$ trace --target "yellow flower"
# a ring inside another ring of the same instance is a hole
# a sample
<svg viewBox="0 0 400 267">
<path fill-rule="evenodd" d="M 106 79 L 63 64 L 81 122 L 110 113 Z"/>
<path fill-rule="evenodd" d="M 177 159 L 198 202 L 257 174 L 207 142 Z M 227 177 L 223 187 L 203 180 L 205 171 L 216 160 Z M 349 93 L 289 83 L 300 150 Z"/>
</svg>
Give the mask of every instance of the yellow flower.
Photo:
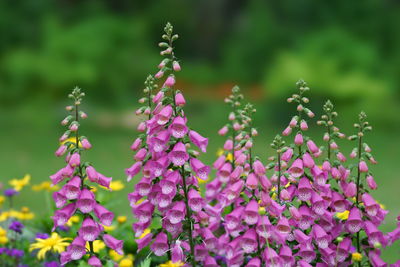
<svg viewBox="0 0 400 267">
<path fill-rule="evenodd" d="M 119 191 L 123 189 L 126 186 L 119 180 L 115 180 L 117 181 L 111 181 L 110 185 L 110 189 L 106 187 L 99 185 L 100 188 L 107 190 L 115 191 Z"/>
<path fill-rule="evenodd" d="M 69 245 L 69 242 L 65 242 L 68 240 L 71 240 L 71 238 L 63 238 L 56 233 L 54 231 L 49 238 L 45 239 L 36 238 L 36 243 L 31 244 L 29 250 L 30 251 L 34 250 L 39 249 L 39 251 L 36 257 L 40 260 L 45 258 L 45 254 L 49 251 L 51 251 L 59 253 L 64 252 L 66 247 Z"/>
<path fill-rule="evenodd" d="M 18 214 L 17 218 L 21 220 L 30 220 L 34 218 L 35 216 L 36 215 L 32 212 L 30 210 L 28 207 L 22 207 L 21 210 L 22 211 Z"/>
<path fill-rule="evenodd" d="M 4 202 L 5 201 L 5 197 L 4 196 L 0 196 L 0 204 L 1 206 Z"/>
<path fill-rule="evenodd" d="M 140 204 L 145 200 L 142 198 L 140 199 L 134 203 L 136 204 L 134 205 L 139 205 Z"/>
<path fill-rule="evenodd" d="M 67 226 L 71 227 L 74 223 L 78 223 L 80 221 L 80 217 L 77 215 L 73 215 L 75 216 L 71 216 L 69 220 L 68 220 L 66 224 L 67 224 Z"/>
<path fill-rule="evenodd" d="M 362 258 L 363 258 L 362 254 L 361 254 L 357 252 L 353 253 L 352 254 L 352 261 L 355 262 L 361 262 Z"/>
<path fill-rule="evenodd" d="M 115 230 L 116 227 L 113 225 L 110 226 L 102 225 L 104 229 L 106 232 L 110 232 L 114 230 Z"/>
<path fill-rule="evenodd" d="M 270 191 L 273 192 L 275 192 L 277 189 L 277 187 L 275 186 L 273 186 Z"/>
<path fill-rule="evenodd" d="M 291 183 L 289 182 L 283 187 L 288 188 L 289 187 Z"/>
<path fill-rule="evenodd" d="M 224 150 L 220 148 L 219 148 L 216 153 L 216 154 L 218 157 L 224 154 Z"/>
<path fill-rule="evenodd" d="M 133 255 L 130 254 L 128 255 L 119 262 L 119 267 L 133 267 L 133 263 L 134 259 Z"/>
<path fill-rule="evenodd" d="M 184 265 L 184 263 L 179 261 L 180 262 L 172 263 L 172 261 L 169 261 L 163 264 L 160 264 L 159 267 L 180 267 Z"/>
<path fill-rule="evenodd" d="M 150 228 L 146 228 L 148 229 L 145 229 L 141 235 L 140 235 L 138 239 L 140 239 L 144 238 L 147 234 L 151 233 L 151 229 Z"/>
<path fill-rule="evenodd" d="M 57 191 L 59 188 L 59 186 L 57 185 L 52 186 L 51 182 L 47 181 L 44 181 L 44 182 L 32 186 L 32 190 L 35 191 L 46 191 L 50 192 L 53 191 Z"/>
<path fill-rule="evenodd" d="M 262 215 L 266 214 L 266 210 L 265 207 L 259 207 L 258 212 L 261 216 Z"/>
<path fill-rule="evenodd" d="M 110 184 L 110 189 L 113 191 L 118 191 L 122 190 L 125 186 L 120 180 L 115 180 L 117 181 L 112 181 Z"/>
<path fill-rule="evenodd" d="M 117 222 L 121 224 L 125 223 L 127 221 L 127 217 L 125 216 L 118 216 L 117 218 Z"/>
<path fill-rule="evenodd" d="M 21 179 L 13 179 L 9 181 L 9 184 L 14 187 L 14 188 L 16 191 L 20 191 L 23 187 L 29 184 L 31 177 L 29 174 L 27 174 Z"/>
<path fill-rule="evenodd" d="M 343 212 L 339 212 L 334 215 L 341 220 L 347 220 L 349 216 L 349 212 L 350 211 L 346 210 Z"/>
<path fill-rule="evenodd" d="M 61 145 L 67 143 L 65 142 L 70 142 L 74 144 L 76 144 L 76 139 L 75 137 L 71 137 L 62 142 L 60 142 Z M 79 142 L 79 147 L 82 147 L 80 140 Z"/>
<path fill-rule="evenodd" d="M 8 241 L 7 233 L 6 230 L 1 227 L 0 228 L 0 244 L 2 244 L 2 245 L 7 243 Z"/>
<path fill-rule="evenodd" d="M 209 177 L 208 176 L 206 180 L 200 179 L 200 178 L 196 176 L 197 179 L 199 184 L 203 184 L 208 182 L 209 181 Z"/>
<path fill-rule="evenodd" d="M 123 258 L 124 256 L 119 254 L 114 250 L 110 250 L 109 253 L 110 258 L 115 261 L 117 262 Z"/>
<path fill-rule="evenodd" d="M 94 253 L 98 253 L 100 251 L 105 248 L 105 243 L 103 241 L 99 240 L 95 240 L 94 242 L 93 240 L 93 251 Z M 89 250 L 90 250 L 90 247 L 89 242 L 86 242 L 86 249 Z"/>
<path fill-rule="evenodd" d="M 277 193 L 273 193 L 271 197 L 273 200 L 277 200 Z"/>
</svg>

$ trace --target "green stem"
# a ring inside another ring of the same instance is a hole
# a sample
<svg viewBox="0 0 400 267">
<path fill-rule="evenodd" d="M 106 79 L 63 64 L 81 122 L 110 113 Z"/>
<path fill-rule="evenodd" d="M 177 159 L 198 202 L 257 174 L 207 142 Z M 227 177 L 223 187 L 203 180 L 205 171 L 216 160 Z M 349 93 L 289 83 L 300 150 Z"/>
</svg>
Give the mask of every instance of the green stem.
<svg viewBox="0 0 400 267">
<path fill-rule="evenodd" d="M 278 153 L 278 175 L 277 184 L 278 194 L 277 198 L 278 196 L 278 200 L 280 203 L 280 189 L 281 191 L 280 185 L 281 169 L 281 156 L 279 151 Z"/>
</svg>

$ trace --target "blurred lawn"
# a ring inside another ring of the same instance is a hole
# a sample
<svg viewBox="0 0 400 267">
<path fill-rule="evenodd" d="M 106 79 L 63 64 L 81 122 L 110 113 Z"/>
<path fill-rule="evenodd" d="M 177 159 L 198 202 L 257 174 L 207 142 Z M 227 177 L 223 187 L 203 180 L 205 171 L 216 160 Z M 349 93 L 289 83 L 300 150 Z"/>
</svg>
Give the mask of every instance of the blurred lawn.
<svg viewBox="0 0 400 267">
<path fill-rule="evenodd" d="M 51 105 L 33 100 L 30 105 L 23 105 L 11 110 L 1 110 L 0 121 L 2 128 L 0 135 L 0 161 L 2 166 L 1 179 L 3 183 L 12 178 L 21 178 L 26 172 L 32 175 L 31 184 L 36 184 L 42 181 L 48 180 L 50 175 L 63 166 L 62 160 L 53 156 L 58 144 L 57 141 L 62 132 L 63 128 L 59 123 L 65 114 L 62 103 Z M 100 107 L 84 103 L 83 110 L 87 111 L 89 119 L 82 124 L 82 134 L 88 137 L 93 145 L 93 149 L 84 154 L 85 159 L 91 161 L 98 170 L 106 175 L 112 176 L 116 180 L 125 180 L 124 169 L 133 163 L 132 152 L 128 149 L 131 143 L 137 135 L 135 128 L 136 120 L 134 113 L 134 106 L 121 108 L 117 110 Z M 400 213 L 398 190 L 400 186 L 400 180 L 398 176 L 398 156 L 400 149 L 399 129 L 374 129 L 373 133 L 367 139 L 379 164 L 371 168 L 379 187 L 373 194 L 390 212 L 386 218 L 386 224 L 382 226 L 382 231 L 390 231 L 394 229 L 396 216 Z M 228 109 L 221 101 L 199 102 L 193 102 L 189 100 L 187 111 L 190 125 L 210 139 L 207 157 L 201 157 L 206 163 L 211 164 L 215 158 L 215 152 L 222 146 L 224 139 L 217 135 L 217 131 L 226 120 Z M 258 127 L 260 135 L 256 138 L 255 151 L 264 161 L 272 153 L 269 144 L 275 135 L 280 132 L 288 121 L 291 108 L 289 104 L 281 102 L 282 109 L 288 108 L 285 112 L 279 111 L 273 103 L 259 102 L 254 105 L 258 109 L 254 124 Z M 39 215 L 45 213 L 45 200 L 43 192 L 35 192 L 26 189 L 17 197 L 15 202 L 18 207 L 26 205 L 32 208 Z M 121 205 L 114 211 L 128 215 L 130 221 L 132 217 L 126 195 L 133 190 L 134 180 L 122 191 L 113 192 L 115 198 L 119 198 Z M 350 116 L 340 116 L 338 126 L 343 126 L 346 134 L 351 134 L 352 123 L 357 117 L 355 113 Z M 398 243 L 389 250 L 384 251 L 384 258 L 393 262 L 398 259 L 400 244 Z M 316 141 L 321 141 L 321 129 L 313 125 L 310 135 L 317 137 Z M 342 149 L 348 155 L 352 149 L 350 141 L 339 141 L 339 145 L 343 145 Z M 318 117 L 320 110 L 314 110 Z M 35 110 L 35 112 L 25 112 L 28 110 Z"/>
</svg>

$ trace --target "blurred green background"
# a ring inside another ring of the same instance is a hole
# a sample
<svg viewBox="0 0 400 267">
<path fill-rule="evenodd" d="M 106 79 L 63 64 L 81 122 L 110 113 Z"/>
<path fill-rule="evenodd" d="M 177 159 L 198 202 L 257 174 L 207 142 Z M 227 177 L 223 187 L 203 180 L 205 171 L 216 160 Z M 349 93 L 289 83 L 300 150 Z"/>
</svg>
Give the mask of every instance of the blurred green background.
<svg viewBox="0 0 400 267">
<path fill-rule="evenodd" d="M 87 154 L 98 170 L 119 180 L 126 179 L 123 170 L 133 162 L 129 146 L 137 134 L 135 129 L 138 121 L 134 114 L 146 74 L 155 73 L 160 59 L 158 44 L 165 22 L 170 21 L 181 38 L 175 43 L 183 70 L 178 75 L 178 87 L 183 90 L 188 101 L 187 112 L 191 126 L 210 139 L 209 156 L 202 159 L 208 163 L 212 163 L 216 151 L 224 140 L 215 133 L 225 123 L 228 107 L 222 102 L 233 84 L 239 84 L 247 98 L 254 103 L 258 111 L 255 117 L 255 124 L 259 129 L 256 147 L 258 155 L 264 159 L 271 154 L 269 144 L 275 134 L 280 133 L 290 119 L 294 107 L 284 101 L 295 89 L 295 82 L 301 77 L 309 83 L 312 110 L 320 117 L 322 103 L 329 98 L 334 102 L 339 113 L 338 125 L 347 134 L 353 133 L 352 126 L 360 110 L 366 111 L 375 130 L 367 139 L 380 164 L 372 168 L 380 188 L 373 194 L 390 210 L 384 230 L 392 230 L 395 226 L 395 218 L 400 212 L 399 187 L 400 115 L 400 2 L 395 0 L 336 1 L 296 1 L 228 0 L 116 1 L 27 0 L 23 1 L 0 1 L 0 161 L 2 182 L 31 173 L 34 184 L 44 180 L 64 164 L 53 156 L 63 129 L 59 123 L 65 114 L 66 96 L 75 85 L 82 87 L 87 94 L 83 107 L 90 116 L 81 129 L 95 147 Z M 24 206 L 29 199 L 37 212 L 42 212 L 44 199 L 41 193 L 23 192 L 17 203 Z M 392 262 L 398 258 L 400 247 L 398 243 L 393 248 L 384 252 L 384 257 Z M 339 143 L 347 154 L 351 151 L 351 143 L 344 141 Z M 313 124 L 311 135 L 320 136 L 323 131 Z M 121 211 L 130 214 L 127 201 L 123 200 Z M 121 194 L 122 198 L 134 186 L 130 183 Z"/>
</svg>

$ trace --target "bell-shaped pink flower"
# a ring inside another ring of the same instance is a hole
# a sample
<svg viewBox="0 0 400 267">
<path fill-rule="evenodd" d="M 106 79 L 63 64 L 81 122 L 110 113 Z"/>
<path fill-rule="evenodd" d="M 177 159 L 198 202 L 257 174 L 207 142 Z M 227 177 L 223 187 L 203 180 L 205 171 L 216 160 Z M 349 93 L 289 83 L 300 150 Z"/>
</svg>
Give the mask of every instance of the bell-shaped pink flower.
<svg viewBox="0 0 400 267">
<path fill-rule="evenodd" d="M 268 217 L 266 216 L 261 216 L 258 220 L 257 226 L 256 227 L 256 231 L 258 235 L 264 238 L 270 238 L 272 234 L 272 225 Z"/>
<path fill-rule="evenodd" d="M 208 250 L 213 250 L 217 247 L 218 243 L 218 240 L 210 230 L 209 228 L 203 228 L 201 234 L 203 240 Z"/>
<path fill-rule="evenodd" d="M 142 162 L 138 161 L 140 162 L 136 162 L 129 168 L 125 169 L 125 172 L 127 176 L 127 181 L 129 182 L 133 177 L 139 173 L 142 167 Z M 98 173 L 97 175 L 97 182 L 98 180 Z M 90 167 L 89 165 L 88 169 Z M 91 181 L 93 180 L 89 178 L 91 180 Z M 89 177 L 89 175 L 87 176 Z"/>
<path fill-rule="evenodd" d="M 297 195 L 299 199 L 303 201 L 307 201 L 311 199 L 312 194 L 313 190 L 310 181 L 306 178 L 304 177 L 299 180 Z"/>
<path fill-rule="evenodd" d="M 186 119 L 180 116 L 174 118 L 169 128 L 171 135 L 175 137 L 176 138 L 182 138 L 186 135 L 188 131 L 188 127 L 186 125 Z"/>
<path fill-rule="evenodd" d="M 183 107 L 186 103 L 185 99 L 182 93 L 177 93 L 175 96 L 175 104 L 178 106 Z"/>
<path fill-rule="evenodd" d="M 82 147 L 86 150 L 89 150 L 92 146 L 90 142 L 89 142 L 87 138 L 83 138 L 81 141 L 81 143 Z"/>
<path fill-rule="evenodd" d="M 204 200 L 200 195 L 198 191 L 192 188 L 191 188 L 188 193 L 188 202 L 190 207 L 193 211 L 198 212 L 202 209 L 204 204 Z"/>
<path fill-rule="evenodd" d="M 303 163 L 305 167 L 310 169 L 314 167 L 315 165 L 315 163 L 313 159 L 310 155 L 309 153 L 305 153 L 302 158 L 303 159 Z"/>
<path fill-rule="evenodd" d="M 219 267 L 219 266 L 214 258 L 210 256 L 206 256 L 206 258 L 205 258 L 203 263 L 204 265 L 202 266 L 207 267 Z"/>
<path fill-rule="evenodd" d="M 88 264 L 93 267 L 101 267 L 103 266 L 101 262 L 96 256 L 93 256 L 88 259 Z"/>
<path fill-rule="evenodd" d="M 80 155 L 79 153 L 75 153 L 73 154 L 72 154 L 69 160 L 69 165 L 72 167 L 76 167 L 80 165 Z"/>
<path fill-rule="evenodd" d="M 227 126 L 225 126 L 219 130 L 218 133 L 221 137 L 222 136 L 226 135 L 226 134 L 229 130 Z"/>
<path fill-rule="evenodd" d="M 289 125 L 287 128 L 286 127 L 282 133 L 283 136 L 287 136 L 291 134 L 292 133 L 292 129 Z"/>
<path fill-rule="evenodd" d="M 184 219 L 186 212 L 185 203 L 182 201 L 177 201 L 172 208 L 167 211 L 166 216 L 169 221 L 173 224 L 175 224 L 179 223 Z"/>
<path fill-rule="evenodd" d="M 77 199 L 81 190 L 80 186 L 81 188 L 82 179 L 77 176 L 75 176 L 67 183 L 64 186 L 64 193 L 68 200 L 69 199 Z"/>
<path fill-rule="evenodd" d="M 300 245 L 308 242 L 311 240 L 311 237 L 306 234 L 302 231 L 298 229 L 293 230 L 294 238 Z"/>
<path fill-rule="evenodd" d="M 139 149 L 141 147 L 142 143 L 142 139 L 138 138 L 132 143 L 132 144 L 130 148 L 135 151 Z"/>
<path fill-rule="evenodd" d="M 173 112 L 171 105 L 166 105 L 156 116 L 157 124 L 161 125 L 165 125 L 169 121 L 171 116 Z"/>
<path fill-rule="evenodd" d="M 248 175 L 246 181 L 246 186 L 251 189 L 253 190 L 257 189 L 258 185 L 258 179 L 256 175 L 257 174 L 251 173 L 249 174 Z"/>
<path fill-rule="evenodd" d="M 254 171 L 256 175 L 264 175 L 266 171 L 265 167 L 264 166 L 261 162 L 262 161 L 257 160 L 255 162 L 254 160 L 253 167 Z"/>
<path fill-rule="evenodd" d="M 290 161 L 293 155 L 293 149 L 289 148 L 282 154 L 281 159 L 282 160 L 286 162 Z"/>
<path fill-rule="evenodd" d="M 76 203 L 76 207 L 83 213 L 88 213 L 92 212 L 96 203 L 95 197 L 93 193 L 89 190 L 85 188 L 81 191 L 81 192 L 78 199 Z"/>
<path fill-rule="evenodd" d="M 86 242 L 82 237 L 78 236 L 77 236 L 68 247 L 67 250 L 71 260 L 78 260 L 82 258 L 86 253 L 86 246 L 85 248 Z"/>
<path fill-rule="evenodd" d="M 199 178 L 203 180 L 207 180 L 210 171 L 210 167 L 205 165 L 199 160 L 195 158 L 191 158 L 190 160 L 190 164 L 193 170 Z"/>
<path fill-rule="evenodd" d="M 317 244 L 319 248 L 324 249 L 328 247 L 330 241 L 330 237 L 329 236 L 324 230 L 324 229 L 317 224 L 314 224 L 312 228 L 312 232 L 314 239 Z"/>
<path fill-rule="evenodd" d="M 173 75 L 169 75 L 164 84 L 166 88 L 167 87 L 170 87 L 174 86 L 175 83 L 175 79 Z"/>
<path fill-rule="evenodd" d="M 189 156 L 186 150 L 186 149 L 185 145 L 181 142 L 178 142 L 174 147 L 172 150 L 168 155 L 168 156 L 172 163 L 176 166 L 181 166 L 185 164 L 185 163 L 189 158 Z"/>
<path fill-rule="evenodd" d="M 257 224 L 259 217 L 258 211 L 259 207 L 257 201 L 253 199 L 246 205 L 243 216 L 244 221 L 249 225 L 252 225 Z"/>
<path fill-rule="evenodd" d="M 240 193 L 244 185 L 244 181 L 242 180 L 240 180 L 231 185 L 227 188 L 227 192 L 226 193 L 228 200 L 232 200 L 239 196 Z"/>
<path fill-rule="evenodd" d="M 318 215 L 320 215 L 320 216 L 324 214 L 326 208 L 325 203 L 325 202 L 319 194 L 315 192 L 312 193 L 311 202 L 312 206 L 311 206 L 313 211 Z"/>
<path fill-rule="evenodd" d="M 373 177 L 374 176 L 368 175 L 366 178 L 367 184 L 369 188 L 373 190 L 377 189 L 377 185 Z"/>
<path fill-rule="evenodd" d="M 332 194 L 332 205 L 335 211 L 337 212 L 341 212 L 345 211 L 347 207 L 346 206 L 346 200 L 342 197 L 343 196 L 335 191 Z"/>
<path fill-rule="evenodd" d="M 56 150 L 55 154 L 58 158 L 59 157 L 63 155 L 64 155 L 67 150 L 67 146 L 66 145 L 62 145 Z"/>
<path fill-rule="evenodd" d="M 294 143 L 299 146 L 303 144 L 304 140 L 303 141 L 303 137 L 301 133 L 300 133 L 296 134 L 296 135 L 294 139 Z"/>
<path fill-rule="evenodd" d="M 281 216 L 279 220 L 276 227 L 277 231 L 278 231 L 283 234 L 288 234 L 291 230 L 291 228 L 288 221 L 285 217 Z"/>
<path fill-rule="evenodd" d="M 300 159 L 296 159 L 291 166 L 288 171 L 291 175 L 292 177 L 297 178 L 304 174 L 303 165 L 303 161 Z"/>
<path fill-rule="evenodd" d="M 172 245 L 171 252 L 171 259 L 172 263 L 183 262 L 185 257 L 184 252 L 181 246 L 181 241 L 177 240 L 176 240 L 174 244 Z"/>
<path fill-rule="evenodd" d="M 357 188 L 355 183 L 354 182 L 350 182 L 350 184 L 349 182 L 345 188 L 344 193 L 346 197 L 350 198 L 355 196 L 356 194 L 356 189 L 357 191 L 356 187 Z"/>
<path fill-rule="evenodd" d="M 372 216 L 376 216 L 380 208 L 379 204 L 372 198 L 372 196 L 367 193 L 364 193 L 362 196 L 362 200 L 364 204 L 365 208 L 365 210 L 369 216 L 374 217 Z"/>
<path fill-rule="evenodd" d="M 75 203 L 71 203 L 56 211 L 53 217 L 52 217 L 54 222 L 53 231 L 59 226 L 63 226 L 69 219 L 74 213 L 76 209 Z"/>
<path fill-rule="evenodd" d="M 368 167 L 365 161 L 360 161 L 359 166 L 359 171 L 364 173 L 368 172 Z"/>
<path fill-rule="evenodd" d="M 301 214 L 301 218 L 299 222 L 298 221 L 298 225 L 300 229 L 305 230 L 309 228 L 314 222 L 314 218 L 309 207 L 305 205 L 303 205 L 299 207 L 299 213 Z"/>
<path fill-rule="evenodd" d="M 103 236 L 103 240 L 106 246 L 113 250 L 115 250 L 118 254 L 123 255 L 123 242 L 122 240 L 118 240 L 112 236 L 108 234 L 104 234 Z"/>
<path fill-rule="evenodd" d="M 110 184 L 112 180 L 112 177 L 107 177 L 100 173 L 99 172 L 99 177 L 98 184 L 109 189 L 110 189 Z"/>
<path fill-rule="evenodd" d="M 152 180 L 146 177 L 143 177 L 135 186 L 135 190 L 137 191 L 140 196 L 147 196 L 150 192 L 152 188 Z"/>
<path fill-rule="evenodd" d="M 350 233 L 355 233 L 361 230 L 363 223 L 360 211 L 359 210 L 357 207 L 353 207 L 350 211 L 349 216 L 347 220 L 346 225 L 347 228 Z"/>
<path fill-rule="evenodd" d="M 100 233 L 100 229 L 98 225 L 94 220 L 89 217 L 88 217 L 83 220 L 80 230 L 79 228 L 79 236 L 83 238 L 86 241 L 92 241 L 96 240 Z"/>
<path fill-rule="evenodd" d="M 134 160 L 137 161 L 143 161 L 145 158 L 147 154 L 147 149 L 145 148 L 141 148 L 143 149 L 138 150 L 134 157 Z"/>
<path fill-rule="evenodd" d="M 94 212 L 96 216 L 100 221 L 103 224 L 107 226 L 111 226 L 113 218 L 114 218 L 114 214 L 99 204 L 96 204 L 94 207 Z"/>
<path fill-rule="evenodd" d="M 97 183 L 99 178 L 99 176 L 97 172 L 94 167 L 90 166 L 86 167 L 86 172 L 88 179 L 92 182 L 93 182 Z"/>
<path fill-rule="evenodd" d="M 230 213 L 225 216 L 225 225 L 228 230 L 232 230 L 236 228 L 237 228 L 240 223 L 242 214 L 244 210 L 244 207 L 240 206 L 238 207 L 237 207 Z"/>
<path fill-rule="evenodd" d="M 192 143 L 196 145 L 203 153 L 205 153 L 208 145 L 208 138 L 206 138 L 202 136 L 195 131 L 191 130 L 190 132 L 189 130 L 189 137 Z"/>
<path fill-rule="evenodd" d="M 145 247 L 149 245 L 152 240 L 153 236 L 153 235 L 154 234 L 150 233 L 146 235 L 140 239 L 137 239 L 136 242 L 138 246 L 138 252 L 142 250 Z"/>
<path fill-rule="evenodd" d="M 65 195 L 63 187 L 62 189 L 58 191 L 53 193 L 52 195 L 55 202 L 56 207 L 59 208 L 63 207 L 67 202 L 67 197 Z"/>
<path fill-rule="evenodd" d="M 164 232 L 160 232 L 156 237 L 154 241 L 150 247 L 153 252 L 156 256 L 162 256 L 166 253 L 169 248 L 168 244 L 168 240 L 167 236 Z"/>
<path fill-rule="evenodd" d="M 307 141 L 307 146 L 310 152 L 314 154 L 314 153 L 318 153 L 319 152 L 319 148 L 316 145 L 312 140 L 308 140 L 310 141 Z"/>
<path fill-rule="evenodd" d="M 154 204 L 153 204 L 148 200 L 146 200 L 144 201 L 138 205 L 133 207 L 132 212 L 133 210 L 134 215 L 138 218 L 139 222 L 144 223 L 146 223 L 150 221 L 152 217 L 154 210 Z"/>
<path fill-rule="evenodd" d="M 251 253 L 255 251 L 257 247 L 257 236 L 256 232 L 253 228 L 249 228 L 242 237 L 241 240 L 241 244 L 242 248 L 245 253 Z"/>
</svg>

